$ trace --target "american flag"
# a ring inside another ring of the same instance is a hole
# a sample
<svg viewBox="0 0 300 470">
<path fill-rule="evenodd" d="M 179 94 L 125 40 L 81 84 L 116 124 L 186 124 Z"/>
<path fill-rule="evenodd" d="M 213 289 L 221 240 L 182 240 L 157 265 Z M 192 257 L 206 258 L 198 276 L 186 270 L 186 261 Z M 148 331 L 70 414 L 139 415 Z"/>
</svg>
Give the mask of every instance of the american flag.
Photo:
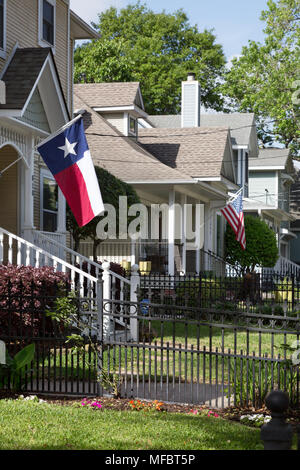
<svg viewBox="0 0 300 470">
<path fill-rule="evenodd" d="M 236 239 L 240 244 L 243 250 L 247 249 L 246 248 L 246 240 L 244 223 L 243 204 L 243 190 L 240 190 L 232 201 L 227 204 L 221 211 L 221 212 L 232 228 L 236 235 Z"/>
</svg>

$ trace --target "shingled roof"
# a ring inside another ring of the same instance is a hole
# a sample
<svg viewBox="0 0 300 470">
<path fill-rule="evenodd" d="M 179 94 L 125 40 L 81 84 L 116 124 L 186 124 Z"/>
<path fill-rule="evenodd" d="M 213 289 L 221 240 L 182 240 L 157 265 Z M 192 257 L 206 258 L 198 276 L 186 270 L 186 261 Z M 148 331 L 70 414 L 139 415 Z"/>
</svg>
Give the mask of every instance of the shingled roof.
<svg viewBox="0 0 300 470">
<path fill-rule="evenodd" d="M 97 165 L 107 170 L 119 178 L 126 182 L 147 182 L 151 181 L 160 182 L 171 181 L 176 183 L 184 181 L 193 183 L 193 179 L 189 176 L 185 174 L 169 167 L 159 161 L 152 155 L 130 138 L 125 137 L 82 100 L 75 89 L 74 102 L 76 108 L 86 110 L 83 117 L 86 135 L 93 159 L 95 165 Z"/>
<path fill-rule="evenodd" d="M 51 48 L 24 48 L 22 49 L 17 49 L 9 65 L 2 78 L 6 85 L 6 104 L 0 105 L 0 109 L 13 109 L 22 110 L 34 86 L 42 68 L 49 54 L 52 54 Z"/>
<path fill-rule="evenodd" d="M 158 160 L 172 168 L 176 169 L 189 175 L 195 178 L 208 177 L 215 177 L 226 176 L 224 173 L 224 161 L 229 168 L 231 156 L 229 145 L 229 129 L 226 127 L 217 127 L 213 128 L 194 128 L 160 129 L 139 129 L 139 139 L 143 148 L 155 156 Z"/>
<path fill-rule="evenodd" d="M 270 147 L 271 148 L 260 149 L 258 158 L 253 158 L 249 159 L 249 169 L 261 167 L 263 170 L 263 167 L 274 167 L 274 169 L 279 168 L 284 169 L 289 162 L 291 164 L 290 149 Z M 290 164 L 290 170 L 293 171 L 293 170 Z"/>
<path fill-rule="evenodd" d="M 139 82 L 113 82 L 111 83 L 103 83 L 81 84 L 74 85 L 74 90 L 77 96 L 82 99 L 85 103 L 94 108 L 130 106 L 136 104 L 139 90 Z"/>
<path fill-rule="evenodd" d="M 237 145 L 247 145 L 249 142 L 252 129 L 255 125 L 255 115 L 252 113 L 215 113 L 211 114 L 205 113 L 201 113 L 200 118 L 200 127 L 229 127 L 231 131 L 232 144 Z M 181 128 L 181 115 L 166 115 L 156 116 L 149 116 L 148 120 L 150 124 L 157 128 Z"/>
</svg>

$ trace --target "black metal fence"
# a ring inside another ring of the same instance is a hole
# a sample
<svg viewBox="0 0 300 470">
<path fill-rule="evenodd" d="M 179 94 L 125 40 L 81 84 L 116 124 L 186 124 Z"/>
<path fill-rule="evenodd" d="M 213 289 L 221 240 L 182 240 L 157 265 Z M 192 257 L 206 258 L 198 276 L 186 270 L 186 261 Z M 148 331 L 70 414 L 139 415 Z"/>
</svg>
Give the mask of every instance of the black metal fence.
<svg viewBox="0 0 300 470">
<path fill-rule="evenodd" d="M 243 276 L 216 276 L 205 272 L 198 275 L 181 275 L 171 276 L 159 274 L 152 274 L 141 276 L 140 285 L 141 296 L 151 301 L 158 303 L 191 307 L 198 309 L 212 307 L 219 310 L 242 311 L 265 314 L 288 315 L 296 315 L 300 310 L 300 278 L 284 276 L 277 274 L 269 274 L 247 273 Z"/>
<path fill-rule="evenodd" d="M 18 392 L 23 391 L 34 393 L 72 394 L 85 395 L 96 395 L 98 391 L 97 374 L 97 358 L 94 351 L 97 344 L 97 307 L 93 296 L 88 295 L 87 286 L 78 287 L 77 295 L 71 292 L 69 283 L 52 284 L 50 291 L 48 285 L 32 282 L 29 288 L 21 282 L 7 283 L 0 296 L 0 340 L 4 342 L 6 347 L 6 364 L 0 366 L 0 389 L 11 390 Z M 35 347 L 34 358 L 30 364 L 22 365 L 22 360 L 26 360 L 20 354 L 23 348 L 31 344 Z M 58 321 L 46 314 L 50 311 L 59 318 L 61 314 L 65 314 L 72 318 L 71 322 Z M 86 326 L 79 345 L 74 339 L 80 330 L 76 326 L 83 322 Z"/>
<path fill-rule="evenodd" d="M 299 406 L 299 371 L 297 358 L 300 347 L 300 316 L 294 310 L 292 316 L 288 310 L 282 314 L 273 310 L 269 313 L 254 310 L 254 306 L 249 307 L 231 302 L 235 307 L 231 308 L 212 300 L 212 292 L 219 293 L 219 288 L 211 286 L 211 278 L 207 279 L 208 287 L 201 278 L 201 290 L 193 297 L 190 291 L 199 280 L 188 280 L 188 288 L 184 287 L 174 278 L 168 279 L 163 286 L 141 284 L 138 301 L 134 303 L 118 294 L 116 285 L 113 298 L 96 305 L 94 297 L 79 289 L 76 295 L 71 293 L 69 287 L 60 285 L 50 292 L 40 288 L 38 299 L 35 294 L 35 286 L 25 290 L 20 282 L 17 289 L 8 284 L 7 288 L 0 296 L 0 340 L 4 341 L 11 359 L 26 345 L 35 343 L 35 354 L 32 363 L 17 371 L 22 390 L 32 393 L 43 393 L 89 395 L 110 394 L 133 398 L 157 399 L 171 402 L 204 403 L 218 407 L 237 405 L 260 406 L 267 392 L 278 388 L 289 392 L 292 405 Z M 12 389 L 14 370 L 0 365 L 0 389 Z M 70 320 L 66 325 L 56 320 L 63 311 Z M 50 311 L 54 313 L 50 318 L 45 313 Z M 207 288 L 210 295 L 204 294 Z"/>
<path fill-rule="evenodd" d="M 280 388 L 289 392 L 293 406 L 299 406 L 299 370 L 291 355 L 297 353 L 300 330 L 300 318 L 244 313 L 222 312 L 205 309 L 198 310 L 193 308 L 147 302 L 143 301 L 125 317 L 128 323 L 139 322 L 139 341 L 132 342 L 129 333 L 117 338 L 113 334 L 103 347 L 103 366 L 118 384 L 121 396 L 189 403 L 205 403 L 211 406 L 224 407 L 233 405 L 260 406 L 267 392 L 275 388 Z M 108 302 L 104 316 L 112 321 L 119 316 L 114 313 L 114 305 Z"/>
</svg>

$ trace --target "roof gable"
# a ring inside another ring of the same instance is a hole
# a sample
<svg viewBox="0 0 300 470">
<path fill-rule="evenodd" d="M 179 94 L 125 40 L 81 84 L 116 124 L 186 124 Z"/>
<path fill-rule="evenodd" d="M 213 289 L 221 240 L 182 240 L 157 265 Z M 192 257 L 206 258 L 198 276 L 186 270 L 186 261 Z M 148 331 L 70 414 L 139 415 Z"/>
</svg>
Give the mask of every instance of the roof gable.
<svg viewBox="0 0 300 470">
<path fill-rule="evenodd" d="M 8 115 L 12 117 L 24 118 L 23 121 L 28 123 L 28 114 L 32 113 L 33 97 L 35 96 L 35 105 L 37 105 L 37 100 L 40 100 L 46 116 L 50 131 L 53 132 L 66 123 L 70 118 L 60 80 L 51 48 L 26 48 L 24 49 L 17 49 L 6 68 L 2 78 L 6 86 L 6 103 L 0 106 L 0 111 L 4 116 Z"/>
<path fill-rule="evenodd" d="M 86 111 L 83 115 L 83 119 L 87 138 L 94 164 L 99 166 L 105 169 L 123 181 L 131 183 L 136 182 L 169 182 L 178 183 L 184 181 L 189 182 L 193 182 L 192 178 L 183 172 L 179 172 L 163 164 L 152 155 L 130 138 L 126 137 L 95 111 L 85 102 L 78 96 L 75 89 L 74 101 L 75 105 L 78 109 L 85 109 Z"/>
<path fill-rule="evenodd" d="M 43 105 L 38 87 L 37 86 L 26 109 L 22 117 L 18 119 L 34 127 L 42 130 L 48 133 L 51 132 L 47 116 Z"/>
<path fill-rule="evenodd" d="M 192 178 L 212 178 L 224 176 L 234 182 L 234 175 L 232 163 L 226 161 L 232 157 L 229 136 L 229 129 L 225 127 L 217 127 L 215 128 L 188 128 L 166 129 L 140 129 L 139 133 L 139 137 L 142 147 L 152 154 L 161 162 L 171 167 L 190 175 Z"/>
<path fill-rule="evenodd" d="M 92 108 L 108 108 L 128 106 L 136 105 L 137 106 L 144 110 L 144 106 L 140 90 L 139 82 L 113 82 L 109 83 L 75 84 L 74 86 L 74 90 L 77 96 L 79 97 Z"/>
</svg>

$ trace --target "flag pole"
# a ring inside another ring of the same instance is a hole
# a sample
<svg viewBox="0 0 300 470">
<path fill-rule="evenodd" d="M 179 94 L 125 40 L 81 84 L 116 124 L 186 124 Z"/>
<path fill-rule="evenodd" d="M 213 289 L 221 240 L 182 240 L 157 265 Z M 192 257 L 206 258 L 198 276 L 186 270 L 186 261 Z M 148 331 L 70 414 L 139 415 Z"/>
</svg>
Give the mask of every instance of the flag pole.
<svg viewBox="0 0 300 470">
<path fill-rule="evenodd" d="M 72 125 L 78 120 L 83 117 L 82 116 L 81 114 L 78 114 L 75 118 L 67 123 L 59 129 L 50 135 L 42 141 L 36 146 L 36 149 L 41 146 L 45 144 L 50 140 L 54 138 L 58 135 L 60 134 Z"/>
</svg>

